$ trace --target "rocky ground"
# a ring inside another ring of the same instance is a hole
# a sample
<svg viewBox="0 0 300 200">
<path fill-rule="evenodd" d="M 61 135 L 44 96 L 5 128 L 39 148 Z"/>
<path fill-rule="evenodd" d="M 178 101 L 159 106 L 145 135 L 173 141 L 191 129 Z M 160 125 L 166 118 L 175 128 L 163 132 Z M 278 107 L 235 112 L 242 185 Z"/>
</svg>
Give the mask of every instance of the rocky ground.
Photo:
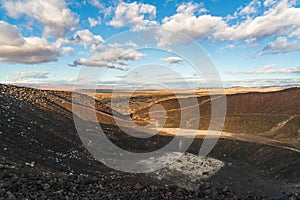
<svg viewBox="0 0 300 200">
<path fill-rule="evenodd" d="M 245 174 L 249 171 L 251 177 L 257 172 L 251 172 L 252 168 L 247 166 L 239 167 L 238 162 L 229 162 L 229 158 L 219 163 L 220 167 L 224 166 L 220 172 L 220 176 L 206 180 L 201 179 L 192 181 L 193 188 L 180 187 L 179 181 L 188 181 L 188 176 L 180 173 L 181 165 L 170 166 L 176 176 L 167 171 L 168 176 L 157 177 L 157 173 L 151 174 L 134 174 L 121 172 L 110 169 L 93 158 L 81 143 L 74 126 L 72 113 L 61 105 L 62 97 L 65 97 L 64 101 L 69 101 L 70 93 L 43 91 L 4 85 L 0 85 L 0 157 L 0 199 L 100 199 L 222 199 L 269 199 L 273 198 L 284 199 L 299 199 L 299 192 L 298 188 L 288 189 L 281 187 L 280 193 L 271 194 L 273 190 L 263 193 L 254 193 L 240 192 L 233 185 L 231 188 L 229 177 L 236 178 Z M 137 151 L 141 148 L 146 148 L 145 144 L 133 148 L 137 141 L 123 138 L 121 131 L 114 125 L 101 125 L 108 137 L 117 144 Z M 256 189 L 255 185 L 261 184 L 261 178 L 246 180 L 242 177 L 234 181 L 246 190 Z M 156 143 L 168 142 L 168 138 L 160 136 L 151 139 Z M 274 183 L 281 185 L 284 181 L 270 182 L 266 179 L 266 185 Z M 277 190 L 278 186 L 271 189 Z"/>
</svg>

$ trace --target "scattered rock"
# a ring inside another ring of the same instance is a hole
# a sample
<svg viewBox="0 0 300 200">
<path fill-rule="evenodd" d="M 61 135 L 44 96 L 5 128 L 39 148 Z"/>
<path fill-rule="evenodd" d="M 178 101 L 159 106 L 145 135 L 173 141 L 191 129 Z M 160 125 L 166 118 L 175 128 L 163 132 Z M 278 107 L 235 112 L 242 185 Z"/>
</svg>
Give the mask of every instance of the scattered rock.
<svg viewBox="0 0 300 200">
<path fill-rule="evenodd" d="M 135 185 L 135 189 L 139 190 L 143 188 L 143 186 L 139 183 L 138 183 Z"/>
<path fill-rule="evenodd" d="M 45 191 L 49 189 L 50 189 L 50 185 L 49 184 L 45 184 L 44 183 L 43 188 Z"/>
</svg>

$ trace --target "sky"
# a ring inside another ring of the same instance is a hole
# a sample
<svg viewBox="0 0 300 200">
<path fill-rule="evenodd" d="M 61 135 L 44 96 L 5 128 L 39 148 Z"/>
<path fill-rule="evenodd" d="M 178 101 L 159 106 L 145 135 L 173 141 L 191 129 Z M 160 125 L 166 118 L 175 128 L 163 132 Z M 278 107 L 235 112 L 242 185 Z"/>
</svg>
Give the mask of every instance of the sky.
<svg viewBox="0 0 300 200">
<path fill-rule="evenodd" d="M 85 0 L 81 1 L 71 0 L 0 0 L 0 83 L 17 84 L 51 84 L 55 85 L 84 84 L 124 84 L 145 82 L 145 80 L 180 87 L 185 81 L 190 82 L 193 87 L 200 87 L 207 79 L 211 84 L 215 81 L 221 81 L 225 87 L 240 86 L 252 87 L 257 86 L 291 86 L 300 84 L 300 0 L 222 0 L 188 1 L 171 0 L 163 1 L 119 1 Z M 150 79 L 146 77 L 160 77 Z"/>
</svg>

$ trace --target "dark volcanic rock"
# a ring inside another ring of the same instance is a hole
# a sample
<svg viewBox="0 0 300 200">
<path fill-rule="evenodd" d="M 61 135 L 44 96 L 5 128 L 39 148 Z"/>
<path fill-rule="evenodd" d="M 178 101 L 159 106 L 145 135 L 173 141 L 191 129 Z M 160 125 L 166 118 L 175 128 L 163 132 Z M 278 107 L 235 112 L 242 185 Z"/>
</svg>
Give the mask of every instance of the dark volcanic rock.
<svg viewBox="0 0 300 200">
<path fill-rule="evenodd" d="M 73 95 L 69 92 L 44 91 L 13 86 L 0 85 L 0 156 L 0 199 L 126 199 L 238 199 L 234 191 L 214 183 L 203 183 L 195 190 L 189 190 L 170 184 L 170 180 L 163 180 L 159 181 L 153 177 L 143 174 L 132 174 L 115 171 L 95 160 L 83 146 L 78 136 L 74 125 L 72 112 L 62 106 L 63 102 L 71 102 Z M 106 131 L 108 137 L 114 138 L 121 146 L 130 147 L 134 142 L 124 139 L 124 143 L 120 138 L 121 132 L 116 126 L 101 125 Z M 287 193 L 281 198 L 290 199 L 298 199 L 299 192 Z M 110 113 L 110 109 L 98 102 L 97 109 Z M 261 199 L 263 198 L 243 195 L 241 199 Z M 169 140 L 162 138 L 156 138 L 157 142 Z"/>
</svg>

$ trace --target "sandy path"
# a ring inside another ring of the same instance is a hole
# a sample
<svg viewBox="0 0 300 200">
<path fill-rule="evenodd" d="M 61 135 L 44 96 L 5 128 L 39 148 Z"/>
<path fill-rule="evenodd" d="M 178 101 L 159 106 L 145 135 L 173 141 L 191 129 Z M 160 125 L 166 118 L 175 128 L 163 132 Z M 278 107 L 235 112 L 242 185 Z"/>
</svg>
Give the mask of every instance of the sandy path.
<svg viewBox="0 0 300 200">
<path fill-rule="evenodd" d="M 297 116 L 298 115 L 294 115 L 292 116 L 291 116 L 287 119 L 277 124 L 269 131 L 267 132 L 273 133 L 282 128 L 289 122 Z"/>
<path fill-rule="evenodd" d="M 259 143 L 271 146 L 273 146 L 290 150 L 295 152 L 300 153 L 300 150 L 295 148 L 282 145 L 280 145 L 281 142 L 277 140 L 263 137 L 255 135 L 246 134 L 242 133 L 218 132 L 217 131 L 201 130 L 184 129 L 176 128 L 163 128 L 161 129 L 156 129 L 156 131 L 160 131 L 160 134 L 165 135 L 174 135 L 188 137 L 194 137 L 198 138 L 211 137 L 213 138 L 218 137 L 226 139 L 237 140 L 248 142 Z"/>
</svg>

